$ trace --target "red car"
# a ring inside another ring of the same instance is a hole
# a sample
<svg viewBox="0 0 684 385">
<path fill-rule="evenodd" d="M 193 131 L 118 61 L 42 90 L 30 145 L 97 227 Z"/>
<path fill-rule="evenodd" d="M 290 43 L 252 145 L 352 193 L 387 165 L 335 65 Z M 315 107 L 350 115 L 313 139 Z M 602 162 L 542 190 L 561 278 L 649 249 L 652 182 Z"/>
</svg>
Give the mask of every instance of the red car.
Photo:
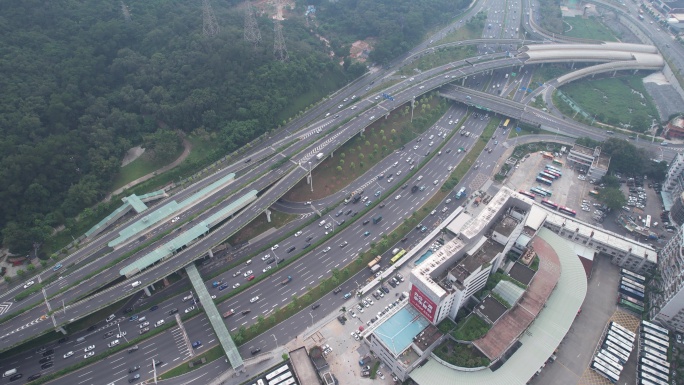
<svg viewBox="0 0 684 385">
<path fill-rule="evenodd" d="M 253 280 L 255 277 L 254 275 L 250 275 L 247 279 L 249 281 Z"/>
</svg>

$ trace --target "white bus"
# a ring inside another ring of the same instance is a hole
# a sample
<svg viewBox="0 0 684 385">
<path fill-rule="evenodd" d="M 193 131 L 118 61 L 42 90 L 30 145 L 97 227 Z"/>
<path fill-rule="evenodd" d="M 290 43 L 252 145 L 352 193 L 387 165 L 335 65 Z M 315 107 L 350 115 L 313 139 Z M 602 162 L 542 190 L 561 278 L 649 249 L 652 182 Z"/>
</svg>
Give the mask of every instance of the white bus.
<svg viewBox="0 0 684 385">
<path fill-rule="evenodd" d="M 651 227 L 651 216 L 649 215 L 647 215 L 644 224 L 645 228 L 647 228 L 647 229 Z"/>
<path fill-rule="evenodd" d="M 669 376 L 670 372 L 668 368 L 662 366 L 654 362 L 644 358 L 643 357 L 640 361 L 641 364 L 644 365 L 648 366 L 660 372 L 665 375 Z"/>
<path fill-rule="evenodd" d="M 668 371 L 670 367 L 670 363 L 655 356 L 649 353 L 643 352 L 641 356 L 642 358 L 647 359 L 668 369 Z"/>
<path fill-rule="evenodd" d="M 292 373 L 289 371 L 288 371 L 273 379 L 269 381 L 269 385 L 275 385 L 279 384 L 287 379 L 292 377 Z"/>
<path fill-rule="evenodd" d="M 647 346 L 642 346 L 642 352 L 644 352 L 652 355 L 663 360 L 667 360 L 667 356 L 663 354 L 658 351 Z"/>
<path fill-rule="evenodd" d="M 668 382 L 669 380 L 669 375 L 666 375 L 648 366 L 644 365 L 640 365 L 639 368 L 641 371 L 649 374 L 661 380 L 662 381 Z"/>
<path fill-rule="evenodd" d="M 617 343 L 609 340 L 604 341 L 604 345 L 612 348 L 621 352 L 628 357 L 631 355 L 631 350 L 628 350 L 624 348 L 624 347 Z"/>
<path fill-rule="evenodd" d="M 271 372 L 265 376 L 266 380 L 270 381 L 272 379 L 278 376 L 282 373 L 288 370 L 288 365 L 286 364 Z"/>
<path fill-rule="evenodd" d="M 642 370 L 639 371 L 639 376 L 640 378 L 649 380 L 652 383 L 656 385 L 669 385 L 668 381 L 663 381 L 657 378 Z"/>
<path fill-rule="evenodd" d="M 631 351 L 633 347 L 633 342 L 626 339 L 620 336 L 617 333 L 610 331 L 608 333 L 608 338 L 612 338 L 616 340 L 621 343 L 625 344 L 627 348 Z"/>
<path fill-rule="evenodd" d="M 633 337 L 632 338 L 633 340 L 636 336 L 636 333 L 631 331 L 627 329 L 621 325 L 615 322 L 611 321 L 610 324 L 611 327 L 619 330 Z"/>
<path fill-rule="evenodd" d="M 613 383 L 615 383 L 619 380 L 619 376 L 615 376 L 612 372 L 606 368 L 599 362 L 595 360 L 592 363 L 591 367 L 598 373 Z"/>
<path fill-rule="evenodd" d="M 635 273 L 631 271 L 625 269 L 621 269 L 621 275 L 627 277 L 636 281 L 644 285 L 646 278 L 643 276 Z"/>
<path fill-rule="evenodd" d="M 666 329 L 653 323 L 643 320 L 642 323 L 643 326 L 646 326 L 667 336 L 669 335 L 669 331 Z"/>
<path fill-rule="evenodd" d="M 655 350 L 659 352 L 664 355 L 667 355 L 667 349 L 649 340 L 642 340 L 641 343 L 642 346 L 650 348 Z"/>
<path fill-rule="evenodd" d="M 624 365 L 628 360 L 629 358 L 630 357 L 623 352 L 624 351 L 618 350 L 610 346 L 604 345 L 602 348 L 610 353 L 614 356 L 618 358 L 618 360 Z"/>
<path fill-rule="evenodd" d="M 617 359 L 608 353 L 609 354 L 605 354 L 601 352 L 599 352 L 595 355 L 618 371 L 618 373 L 621 373 L 623 369 L 623 366 L 619 363 Z"/>
<path fill-rule="evenodd" d="M 633 343 L 635 338 L 635 337 L 626 333 L 619 329 L 613 327 L 609 329 L 609 332 L 619 336 L 629 342 Z"/>
<path fill-rule="evenodd" d="M 642 284 L 634 280 L 627 277 L 622 277 L 622 283 L 627 283 L 641 290 L 641 291 L 645 291 L 645 286 Z"/>
<path fill-rule="evenodd" d="M 605 369 L 613 374 L 617 378 L 621 377 L 620 376 L 620 371 L 615 368 L 611 363 L 604 360 L 599 357 L 595 357 L 594 360 L 602 365 Z"/>
<path fill-rule="evenodd" d="M 668 348 L 669 350 L 670 345 L 669 341 L 665 340 L 661 338 L 648 333 L 644 333 L 641 335 L 642 339 L 653 342 L 661 346 L 667 350 Z"/>
</svg>

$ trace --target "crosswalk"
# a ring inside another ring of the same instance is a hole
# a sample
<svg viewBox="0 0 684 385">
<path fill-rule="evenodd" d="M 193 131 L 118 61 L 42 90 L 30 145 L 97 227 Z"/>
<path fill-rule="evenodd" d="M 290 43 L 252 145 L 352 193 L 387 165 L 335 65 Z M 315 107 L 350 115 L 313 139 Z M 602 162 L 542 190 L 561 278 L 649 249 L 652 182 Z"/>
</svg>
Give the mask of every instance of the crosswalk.
<svg viewBox="0 0 684 385">
<path fill-rule="evenodd" d="M 323 149 L 330 143 L 334 141 L 337 137 L 341 135 L 343 132 L 338 132 L 329 138 L 309 152 L 302 158 L 298 161 L 300 163 L 298 164 L 303 164 L 309 161 L 309 159 L 320 152 Z"/>
<path fill-rule="evenodd" d="M 175 343 L 181 355 L 185 355 L 184 360 L 191 356 L 192 353 L 190 351 L 183 332 L 178 326 L 170 330 L 173 337 Z"/>
</svg>

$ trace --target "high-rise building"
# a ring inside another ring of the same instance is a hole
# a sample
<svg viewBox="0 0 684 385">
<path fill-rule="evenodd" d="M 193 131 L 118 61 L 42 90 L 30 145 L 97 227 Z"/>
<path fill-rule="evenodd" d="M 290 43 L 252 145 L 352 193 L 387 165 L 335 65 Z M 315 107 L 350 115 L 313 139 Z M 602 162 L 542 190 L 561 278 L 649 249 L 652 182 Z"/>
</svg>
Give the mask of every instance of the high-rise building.
<svg viewBox="0 0 684 385">
<path fill-rule="evenodd" d="M 651 282 L 654 290 L 650 290 L 650 317 L 655 320 L 661 321 L 677 331 L 684 332 L 684 229 L 680 228 L 660 252 L 657 273 Z"/>
</svg>

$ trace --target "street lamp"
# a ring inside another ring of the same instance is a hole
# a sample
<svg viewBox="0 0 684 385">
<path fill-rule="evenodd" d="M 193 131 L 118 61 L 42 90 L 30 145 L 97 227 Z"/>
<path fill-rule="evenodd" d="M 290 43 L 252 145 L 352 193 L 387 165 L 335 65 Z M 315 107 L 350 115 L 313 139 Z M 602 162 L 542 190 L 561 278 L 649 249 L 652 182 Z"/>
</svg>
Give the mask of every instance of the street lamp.
<svg viewBox="0 0 684 385">
<path fill-rule="evenodd" d="M 279 347 L 276 336 L 273 334 L 272 335 L 276 343 L 276 349 Z"/>
<path fill-rule="evenodd" d="M 157 383 L 157 376 L 155 360 L 156 359 L 152 358 L 152 363 L 153 369 L 154 381 L 156 385 Z"/>
<path fill-rule="evenodd" d="M 272 248 L 272 252 L 274 256 L 276 264 L 276 269 L 278 266 L 278 259 L 277 255 L 276 255 L 274 250 Z"/>
<path fill-rule="evenodd" d="M 310 314 L 312 321 L 312 329 L 314 325 L 314 323 L 313 314 L 311 312 L 308 314 Z"/>
</svg>

